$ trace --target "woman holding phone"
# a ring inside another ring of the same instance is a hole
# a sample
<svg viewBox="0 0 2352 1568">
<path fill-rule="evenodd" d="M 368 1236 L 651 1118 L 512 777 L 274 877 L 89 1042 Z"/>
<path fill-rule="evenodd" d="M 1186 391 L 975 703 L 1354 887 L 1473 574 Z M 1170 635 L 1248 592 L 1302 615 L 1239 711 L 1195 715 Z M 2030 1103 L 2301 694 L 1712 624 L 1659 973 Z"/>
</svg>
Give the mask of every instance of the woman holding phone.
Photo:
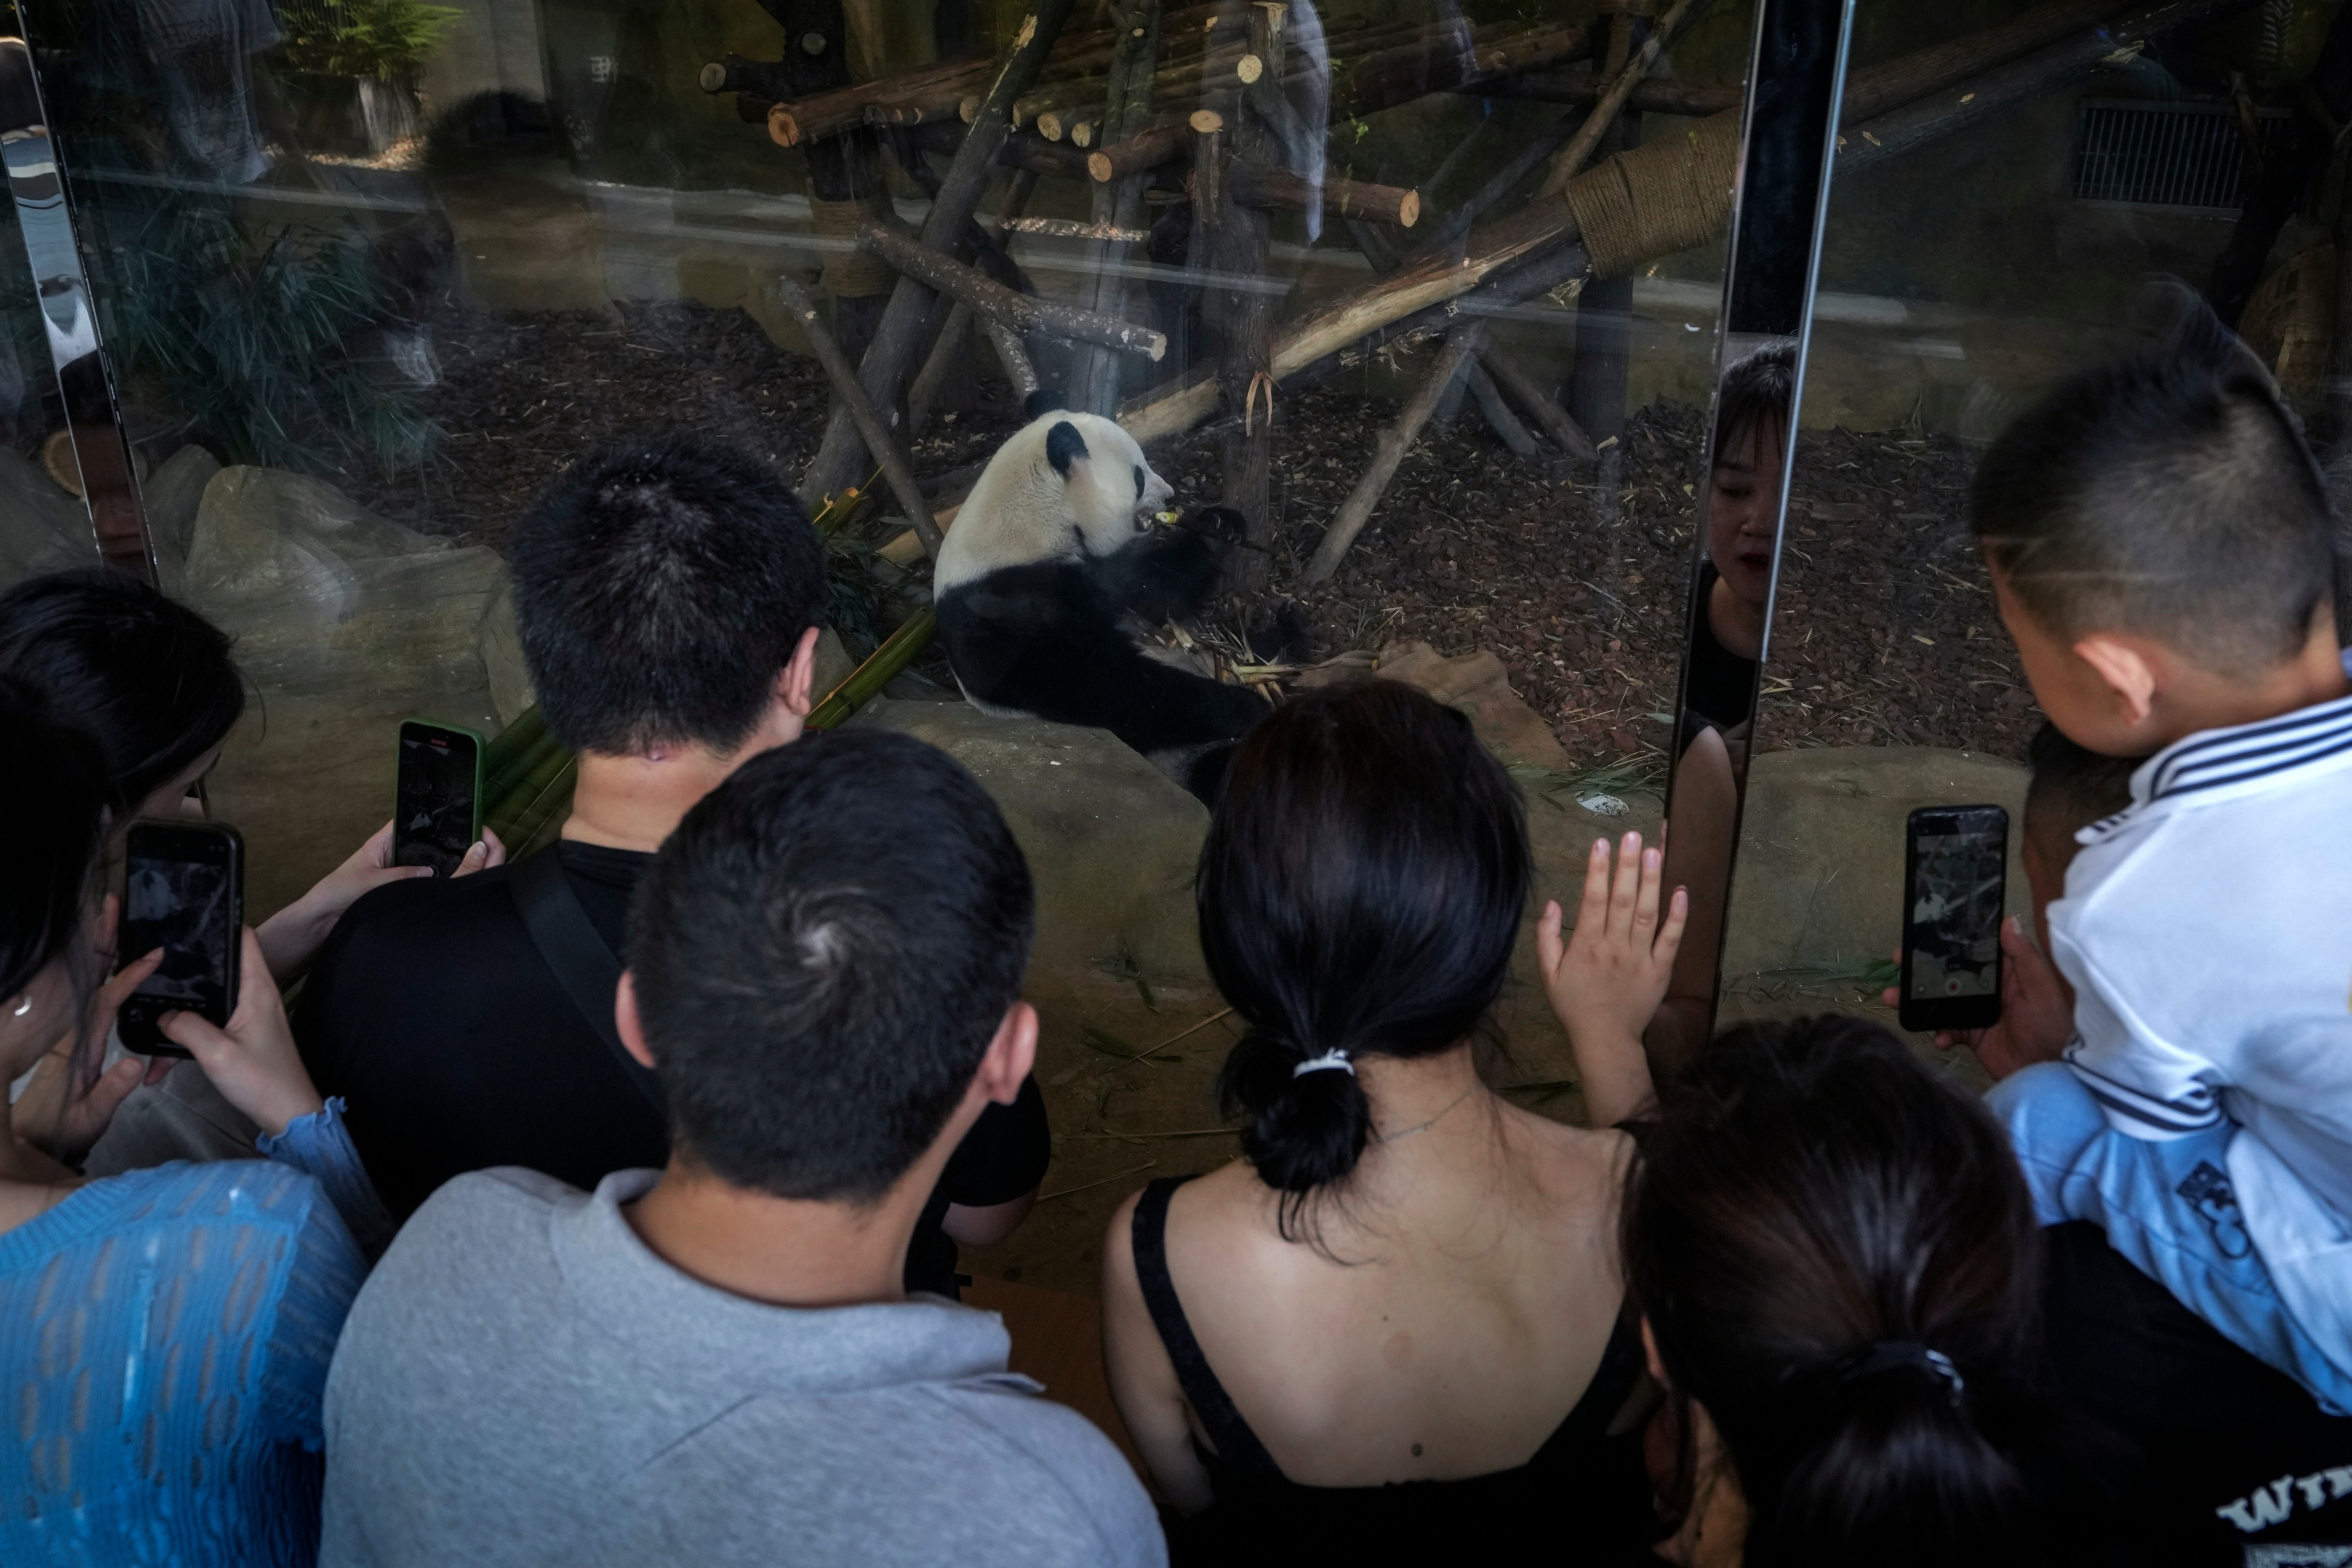
<svg viewBox="0 0 2352 1568">
<path fill-rule="evenodd" d="M 148 953 L 107 980 L 116 910 L 96 889 L 109 824 L 105 758 L 84 732 L 53 721 L 32 691 L 0 677 L 0 804 L 13 830 L 0 840 L 0 1071 L 16 1078 L 64 1043 L 68 1079 L 0 1111 L 0 1383 L 14 1421 L 21 1478 L 0 1517 L 0 1562 L 307 1564 L 317 1555 L 323 1383 L 335 1339 L 367 1264 L 333 1198 L 339 1194 L 364 1226 L 373 1198 L 335 1107 L 322 1104 L 301 1065 L 253 932 L 243 932 L 241 998 L 225 1030 L 181 1012 L 163 1019 L 163 1031 L 199 1060 L 225 1097 L 262 1129 L 266 1159 L 182 1163 L 89 1181 L 70 1167 L 146 1069 L 133 1058 L 101 1076 L 93 1070 L 117 1008 L 162 957 Z"/>
</svg>

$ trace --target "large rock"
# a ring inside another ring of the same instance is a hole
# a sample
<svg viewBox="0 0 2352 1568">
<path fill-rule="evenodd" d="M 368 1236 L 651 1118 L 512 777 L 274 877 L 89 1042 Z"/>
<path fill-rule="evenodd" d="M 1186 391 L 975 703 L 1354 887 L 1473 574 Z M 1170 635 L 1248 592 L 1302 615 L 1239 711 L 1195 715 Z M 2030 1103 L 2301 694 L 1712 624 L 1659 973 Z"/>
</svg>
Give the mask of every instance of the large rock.
<svg viewBox="0 0 2352 1568">
<path fill-rule="evenodd" d="M 223 466 L 203 446 L 184 445 L 142 481 L 142 497 L 152 542 L 166 578 L 178 574 L 184 567 L 204 492 Z"/>
<path fill-rule="evenodd" d="M 1410 685 L 1465 713 L 1487 748 L 1504 761 L 1565 772 L 1571 763 L 1550 726 L 1509 687 L 1507 670 L 1496 655 L 1485 647 L 1454 657 L 1443 656 L 1424 641 L 1393 643 L 1381 651 L 1375 670 L 1379 676 Z"/>
<path fill-rule="evenodd" d="M 238 661 L 265 689 L 357 700 L 373 696 L 430 700 L 437 709 L 455 703 L 475 725 L 492 715 L 477 633 L 504 572 L 497 554 L 484 546 L 457 547 L 371 514 L 322 480 L 277 470 L 241 466 L 224 469 L 206 483 L 185 563 L 165 586 L 236 635 Z"/>
<path fill-rule="evenodd" d="M 81 500 L 65 491 L 37 465 L 12 451 L 0 449 L 0 585 L 24 577 L 71 566 L 100 563 L 91 519 Z"/>
<path fill-rule="evenodd" d="M 1886 958 L 1901 941 L 1906 817 L 1917 806 L 1981 804 L 2002 805 L 2011 814 L 2008 909 L 2021 914 L 2032 908 L 2021 858 L 2022 805 L 2027 773 L 2020 764 L 1972 752 L 1935 747 L 1797 748 L 1761 754 L 1753 763 L 1731 896 L 1724 973 L 1727 984 L 1778 971 L 1801 989 L 1807 977 Z"/>
<path fill-rule="evenodd" d="M 245 832 L 248 847 L 247 908 L 259 918 L 291 899 L 352 851 L 390 815 L 397 721 L 412 715 L 494 733 L 501 727 L 478 643 L 480 627 L 504 571 L 488 548 L 453 546 L 369 513 L 331 486 L 304 476 L 251 467 L 229 467 L 205 483 L 183 564 L 165 560 L 165 586 L 235 637 L 235 656 L 259 695 L 226 747 L 214 781 L 217 809 Z"/>
<path fill-rule="evenodd" d="M 1209 819 L 1205 807 L 1107 731 L 991 716 L 961 702 L 915 702 L 876 698 L 848 722 L 892 729 L 940 747 L 966 766 L 995 799 L 1027 858 L 1038 892 L 1036 963 L 1056 966 L 1089 965 L 1125 952 L 1148 973 L 1184 976 L 1204 975 L 1194 921 L 1192 883 Z"/>
</svg>

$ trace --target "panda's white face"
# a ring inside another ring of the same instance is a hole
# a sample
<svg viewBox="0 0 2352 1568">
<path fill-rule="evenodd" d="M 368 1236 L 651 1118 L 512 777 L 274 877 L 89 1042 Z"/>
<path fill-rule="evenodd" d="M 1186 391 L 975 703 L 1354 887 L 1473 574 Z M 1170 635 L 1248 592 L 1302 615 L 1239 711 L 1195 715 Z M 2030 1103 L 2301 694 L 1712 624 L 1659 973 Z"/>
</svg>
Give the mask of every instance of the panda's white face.
<svg viewBox="0 0 2352 1568">
<path fill-rule="evenodd" d="M 932 578 L 937 591 L 1000 568 L 1047 560 L 1110 557 L 1150 531 L 1154 517 L 1167 508 L 1173 488 L 1151 469 L 1139 444 L 1113 421 L 1090 414 L 1055 410 L 1014 433 L 992 458 L 950 525 Z"/>
</svg>

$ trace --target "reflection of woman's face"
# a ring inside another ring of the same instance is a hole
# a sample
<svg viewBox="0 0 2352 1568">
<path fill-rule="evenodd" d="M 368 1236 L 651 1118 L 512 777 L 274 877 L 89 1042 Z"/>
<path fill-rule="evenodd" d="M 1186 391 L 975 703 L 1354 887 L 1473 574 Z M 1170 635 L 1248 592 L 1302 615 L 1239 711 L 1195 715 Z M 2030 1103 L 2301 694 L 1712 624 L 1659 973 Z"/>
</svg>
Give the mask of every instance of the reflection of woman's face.
<svg viewBox="0 0 2352 1568">
<path fill-rule="evenodd" d="M 1783 431 L 1776 421 L 1759 420 L 1735 439 L 1727 451 L 1719 453 L 1711 478 L 1707 513 L 1708 555 L 1727 587 L 1742 601 L 1760 608 L 1766 598 L 1770 570 L 1776 504 L 1783 468 Z"/>
</svg>

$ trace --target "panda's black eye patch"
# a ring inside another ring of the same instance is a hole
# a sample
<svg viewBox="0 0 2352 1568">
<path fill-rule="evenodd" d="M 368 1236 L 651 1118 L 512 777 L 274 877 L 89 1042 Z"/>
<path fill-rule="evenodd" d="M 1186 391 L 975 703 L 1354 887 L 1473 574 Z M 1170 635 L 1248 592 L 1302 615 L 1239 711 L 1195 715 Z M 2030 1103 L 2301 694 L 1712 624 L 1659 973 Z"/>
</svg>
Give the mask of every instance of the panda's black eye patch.
<svg viewBox="0 0 2352 1568">
<path fill-rule="evenodd" d="M 1137 499 L 1141 500 L 1145 490 L 1145 469 L 1138 464 L 1132 469 Z"/>
</svg>

